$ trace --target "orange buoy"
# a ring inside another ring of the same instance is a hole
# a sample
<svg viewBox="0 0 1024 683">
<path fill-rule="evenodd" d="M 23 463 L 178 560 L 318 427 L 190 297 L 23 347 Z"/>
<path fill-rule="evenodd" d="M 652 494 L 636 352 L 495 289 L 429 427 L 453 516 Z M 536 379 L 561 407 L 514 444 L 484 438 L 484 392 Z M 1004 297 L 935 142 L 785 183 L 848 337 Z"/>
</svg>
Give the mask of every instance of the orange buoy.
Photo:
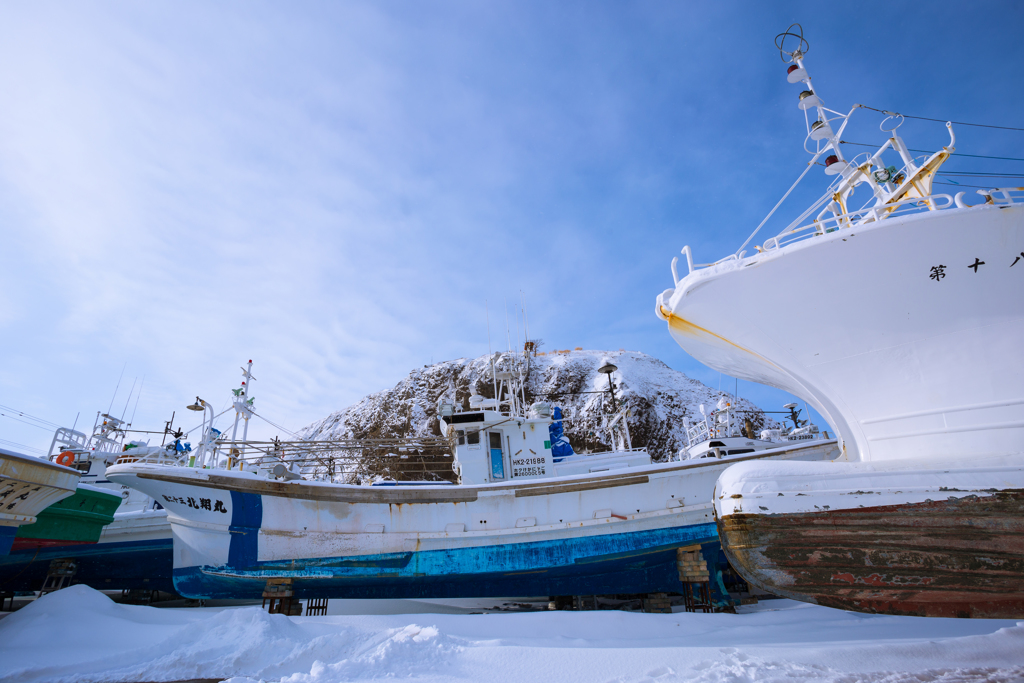
<svg viewBox="0 0 1024 683">
<path fill-rule="evenodd" d="M 71 466 L 75 460 L 75 456 L 73 452 L 69 451 L 64 451 L 57 456 L 56 460 L 57 464 L 65 466 Z"/>
</svg>

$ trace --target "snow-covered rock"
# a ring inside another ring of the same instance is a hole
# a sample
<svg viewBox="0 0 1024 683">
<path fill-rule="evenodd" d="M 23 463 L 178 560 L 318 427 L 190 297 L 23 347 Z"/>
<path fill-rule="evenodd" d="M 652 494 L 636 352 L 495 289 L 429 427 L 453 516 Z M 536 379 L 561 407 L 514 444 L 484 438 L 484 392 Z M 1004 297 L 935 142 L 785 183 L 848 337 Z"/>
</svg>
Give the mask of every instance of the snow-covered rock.
<svg viewBox="0 0 1024 683">
<path fill-rule="evenodd" d="M 532 356 L 526 386 L 526 402 L 545 400 L 563 408 L 566 435 L 577 452 L 608 450 L 612 443 L 605 425 L 612 410 L 607 377 L 596 370 L 609 361 L 619 368 L 613 375 L 617 400 L 630 406 L 629 429 L 634 447 L 646 446 L 656 462 L 666 460 L 686 444 L 684 418 L 692 422 L 701 419 L 699 407 L 702 403 L 710 413 L 722 395 L 731 401 L 731 395 L 713 389 L 641 352 L 576 350 Z M 467 409 L 471 386 L 483 397 L 494 396 L 490 376 L 490 355 L 446 361 L 416 369 L 392 388 L 374 394 L 301 430 L 301 437 L 316 439 L 416 436 L 439 433 L 435 405 L 440 396 L 453 400 Z M 742 397 L 736 404 L 757 431 L 778 424 Z"/>
</svg>

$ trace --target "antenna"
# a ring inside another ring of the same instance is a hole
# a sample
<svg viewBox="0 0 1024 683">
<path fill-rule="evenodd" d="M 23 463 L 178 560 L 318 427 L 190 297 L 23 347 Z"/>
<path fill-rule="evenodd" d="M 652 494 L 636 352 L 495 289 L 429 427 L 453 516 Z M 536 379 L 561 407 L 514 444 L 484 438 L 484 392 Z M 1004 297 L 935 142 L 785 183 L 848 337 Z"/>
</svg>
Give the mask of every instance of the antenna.
<svg viewBox="0 0 1024 683">
<path fill-rule="evenodd" d="M 123 374 L 127 364 L 126 361 L 123 367 L 122 371 L 116 386 L 114 394 L 111 400 L 110 405 L 108 408 L 107 414 L 111 413 L 113 403 L 115 398 L 116 398 L 116 394 L 119 388 L 120 382 L 123 377 Z"/>
<path fill-rule="evenodd" d="M 135 414 L 136 414 L 139 401 L 143 387 L 144 387 L 145 375 L 144 376 L 142 382 L 140 386 L 140 392 L 137 396 L 136 404 L 133 410 L 133 414 L 130 422 L 129 423 L 129 427 L 133 423 Z"/>
<path fill-rule="evenodd" d="M 126 404 L 122 412 L 121 420 L 122 422 L 127 410 L 127 406 L 130 402 L 130 399 L 133 392 L 136 384 L 138 380 L 137 376 L 133 381 L 132 387 L 130 391 L 128 399 L 126 400 Z"/>
<path fill-rule="evenodd" d="M 173 434 L 172 430 L 175 417 L 177 411 L 172 411 L 172 416 L 171 420 L 166 423 L 163 437 L 161 442 L 161 446 L 165 445 L 166 437 L 169 433 Z"/>
<path fill-rule="evenodd" d="M 520 308 L 518 305 L 515 310 L 515 318 L 517 326 L 517 344 L 518 346 L 521 342 L 525 342 L 525 338 L 521 336 L 520 321 Z M 525 356 L 525 343 L 522 347 Z"/>
<path fill-rule="evenodd" d="M 522 298 L 523 311 L 524 321 L 524 338 L 529 341 L 530 338 L 528 328 L 528 315 L 525 302 L 525 294 L 521 292 Z"/>
<path fill-rule="evenodd" d="M 802 27 L 799 23 L 793 23 L 783 32 L 777 35 L 775 39 L 775 45 L 779 49 L 781 59 L 786 63 L 792 63 L 801 58 L 809 51 L 809 43 L 804 39 Z M 787 39 L 791 47 L 796 43 L 792 50 L 787 50 L 786 47 Z M 792 31 L 795 27 L 796 31 Z"/>
<path fill-rule="evenodd" d="M 505 313 L 506 323 L 506 330 L 507 344 L 509 353 L 512 353 L 512 348 L 510 338 L 510 333 L 508 317 L 507 296 L 504 300 Z"/>
<path fill-rule="evenodd" d="M 522 363 L 520 366 L 520 392 L 522 397 L 523 411 L 525 415 L 527 406 L 525 394 L 525 385 L 529 370 L 529 354 L 526 348 L 526 340 L 524 336 L 522 339 L 522 350 L 523 354 Z M 519 308 L 517 307 L 515 314 L 517 325 L 517 344 L 519 344 L 521 338 L 520 334 L 519 313 Z"/>
<path fill-rule="evenodd" d="M 495 403 L 500 413 L 500 401 L 498 396 L 496 374 L 494 361 L 494 357 L 492 351 L 489 324 L 489 310 L 487 301 L 485 298 L 485 313 L 487 324 L 488 348 L 488 353 L 490 357 L 490 361 L 492 378 L 492 383 Z"/>
</svg>

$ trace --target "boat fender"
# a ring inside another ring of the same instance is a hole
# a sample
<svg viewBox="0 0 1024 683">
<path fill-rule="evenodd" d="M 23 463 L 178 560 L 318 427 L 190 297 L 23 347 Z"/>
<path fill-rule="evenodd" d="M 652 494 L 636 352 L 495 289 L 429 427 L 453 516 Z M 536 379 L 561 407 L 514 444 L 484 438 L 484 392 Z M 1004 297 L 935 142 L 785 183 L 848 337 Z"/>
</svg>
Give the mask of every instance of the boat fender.
<svg viewBox="0 0 1024 683">
<path fill-rule="evenodd" d="M 75 455 L 70 451 L 64 451 L 57 456 L 56 460 L 57 464 L 64 466 L 70 466 L 74 463 L 75 459 Z"/>
</svg>

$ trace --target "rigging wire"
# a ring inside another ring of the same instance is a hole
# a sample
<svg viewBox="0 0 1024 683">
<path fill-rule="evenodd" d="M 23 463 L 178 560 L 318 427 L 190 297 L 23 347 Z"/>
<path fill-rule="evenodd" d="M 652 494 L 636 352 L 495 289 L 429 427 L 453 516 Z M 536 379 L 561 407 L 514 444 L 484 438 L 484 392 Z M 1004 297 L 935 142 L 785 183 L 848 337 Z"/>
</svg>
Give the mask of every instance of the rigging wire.
<svg viewBox="0 0 1024 683">
<path fill-rule="evenodd" d="M 0 416 L 23 423 L 27 425 L 35 427 L 45 431 L 50 432 L 52 428 L 34 423 L 26 420 L 23 420 L 8 414 L 4 413 L 0 413 Z"/>
<path fill-rule="evenodd" d="M 739 248 L 735 253 L 737 255 L 749 244 L 754 237 L 767 222 L 802 180 L 807 173 L 811 169 L 812 165 L 810 162 L 790 188 L 761 222 Z"/>
<path fill-rule="evenodd" d="M 1014 173 L 999 173 L 977 172 L 940 172 L 937 174 L 941 176 L 974 177 L 1015 178 L 1024 178 L 1024 174 Z"/>
<path fill-rule="evenodd" d="M 901 113 L 876 108 L 856 103 L 855 107 L 864 108 L 891 116 L 899 116 L 906 118 L 946 123 L 946 119 L 940 119 L 900 114 Z M 1024 128 L 1001 126 L 987 124 L 969 123 L 965 122 L 949 121 L 952 123 L 959 125 L 1008 130 L 1019 131 L 1024 132 Z"/>
<path fill-rule="evenodd" d="M 30 446 L 16 442 L 4 439 L 0 439 L 0 443 L 3 443 L 15 446 L 31 451 L 35 451 L 39 453 L 45 453 L 45 450 L 35 447 Z"/>
<path fill-rule="evenodd" d="M 988 185 L 984 186 L 971 185 L 949 182 L 933 181 L 933 184 L 945 185 L 949 186 L 965 188 L 982 189 L 989 190 L 996 189 Z"/>
<path fill-rule="evenodd" d="M 38 417 L 34 416 L 12 407 L 0 404 L 0 410 L 5 410 L 16 413 L 21 417 L 36 421 L 51 427 L 59 429 L 60 425 Z"/>
<path fill-rule="evenodd" d="M 214 420 L 223 415 L 231 409 L 231 405 L 229 407 L 213 416 L 210 421 L 209 425 L 212 426 Z M 203 424 L 200 424 L 183 433 L 182 438 L 187 436 L 198 429 L 202 428 Z M 203 435 L 200 435 L 200 438 L 203 438 Z"/>
<path fill-rule="evenodd" d="M 254 411 L 251 411 L 253 415 L 263 420 L 269 424 L 275 427 L 300 440 L 306 440 L 301 437 L 297 434 L 273 422 L 259 414 Z"/>
<path fill-rule="evenodd" d="M 954 152 L 949 156 L 962 156 L 967 157 L 988 159 L 1001 160 L 1024 161 L 1024 158 L 1005 157 L 984 155 L 970 154 L 958 152 Z M 840 144 L 846 144 L 858 146 L 877 148 L 879 145 L 840 140 Z M 908 151 L 930 154 L 936 150 L 908 149 Z"/>
</svg>

